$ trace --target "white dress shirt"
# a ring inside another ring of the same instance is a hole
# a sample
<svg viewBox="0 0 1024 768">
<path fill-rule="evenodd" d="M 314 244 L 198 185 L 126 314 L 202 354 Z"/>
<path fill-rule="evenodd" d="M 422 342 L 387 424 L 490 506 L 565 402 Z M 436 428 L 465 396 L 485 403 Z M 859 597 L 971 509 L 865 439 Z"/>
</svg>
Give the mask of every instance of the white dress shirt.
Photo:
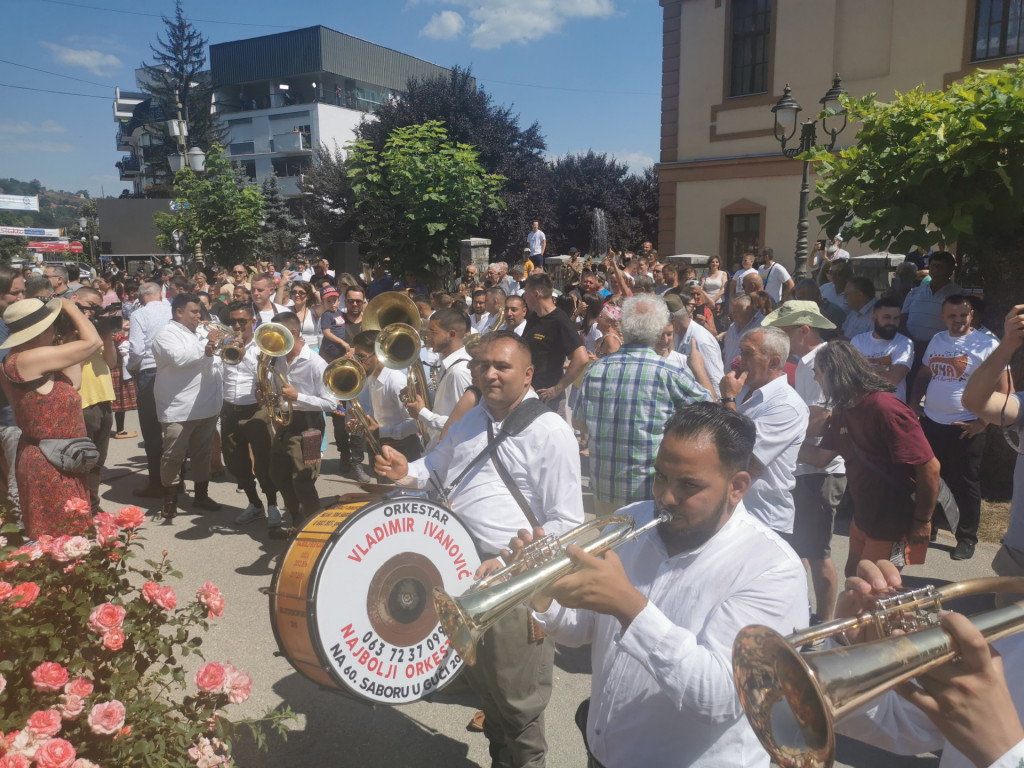
<svg viewBox="0 0 1024 768">
<path fill-rule="evenodd" d="M 223 395 L 224 401 L 233 405 L 251 405 L 256 404 L 256 375 L 258 363 L 259 350 L 253 340 L 245 348 L 245 353 L 241 362 L 236 365 L 222 365 Z"/>
<path fill-rule="evenodd" d="M 165 328 L 172 318 L 171 306 L 166 302 L 157 300 L 148 302 L 132 313 L 130 322 L 129 337 L 129 353 L 128 366 L 133 370 L 141 371 L 157 367 L 152 352 L 152 344 L 158 333 Z"/>
<path fill-rule="evenodd" d="M 155 338 L 152 345 L 152 354 L 157 368 L 154 389 L 158 420 L 162 424 L 178 423 L 208 418 L 220 414 L 223 398 L 220 357 L 206 355 L 206 340 L 173 319 Z"/>
<path fill-rule="evenodd" d="M 513 330 L 515 334 L 521 337 L 524 331 L 526 323 L 525 319 L 517 325 Z"/>
<path fill-rule="evenodd" d="M 656 530 L 615 550 L 631 582 L 650 602 L 623 632 L 617 619 L 590 611 L 567 609 L 556 603 L 536 619 L 556 642 L 573 647 L 592 642 L 592 695 L 587 727 L 587 742 L 594 755 L 606 768 L 675 768 L 768 767 L 769 758 L 745 719 L 732 679 L 732 644 L 739 629 L 750 624 L 763 624 L 785 635 L 807 623 L 807 581 L 799 558 L 780 538 L 745 511 L 742 502 L 719 532 L 701 546 L 670 558 Z M 653 501 L 633 504 L 619 511 L 634 516 L 638 526 L 652 519 L 656 508 Z"/>
<path fill-rule="evenodd" d="M 919 709 L 900 697 L 892 690 L 838 721 L 836 731 L 895 754 L 910 755 L 941 751 L 938 768 L 973 768 L 974 764 L 947 741 L 932 722 Z M 1024 712 L 1024 635 L 1014 635 L 994 642 L 991 646 L 1001 654 L 1004 673 L 1017 712 Z M 1023 740 L 988 768 L 1017 768 L 1024 759 L 1024 742 Z"/>
<path fill-rule="evenodd" d="M 549 534 L 560 534 L 584 522 L 578 442 L 564 419 L 552 412 L 542 414 L 518 435 L 506 438 L 495 453 L 523 495 L 537 519 Z M 499 553 L 528 521 L 491 462 L 487 460 L 479 464 L 449 495 L 449 505 L 465 524 L 484 554 Z M 493 417 L 484 401 L 451 426 L 446 438 L 423 458 L 409 464 L 409 475 L 396 482 L 400 486 L 422 489 L 432 488 L 434 480 L 447 487 L 488 445 L 488 423 L 496 436 L 502 424 Z M 531 389 L 524 397 L 537 398 Z"/>
<path fill-rule="evenodd" d="M 845 291 L 841 294 L 836 291 L 835 285 L 831 282 L 826 282 L 820 286 L 820 292 L 822 297 L 826 300 L 840 307 L 844 313 L 849 312 L 849 307 L 845 297 Z"/>
<path fill-rule="evenodd" d="M 323 382 L 323 374 L 327 367 L 327 362 L 307 346 L 303 345 L 298 355 L 289 363 L 286 356 L 275 357 L 273 365 L 297 391 L 297 400 L 291 403 L 295 411 L 330 412 L 337 407 L 337 399 Z"/>
<path fill-rule="evenodd" d="M 792 492 L 795 487 L 794 471 L 800 446 L 805 436 L 809 420 L 809 409 L 793 388 L 789 386 L 786 376 L 781 375 L 754 391 L 745 385 L 737 399 L 737 411 L 753 420 L 757 433 L 753 455 L 763 467 L 761 473 L 752 483 L 744 497 L 744 504 L 752 515 L 775 531 L 792 533 L 795 510 Z"/>
<path fill-rule="evenodd" d="M 859 311 L 852 308 L 848 310 L 847 315 L 842 327 L 843 335 L 848 339 L 852 339 L 861 333 L 873 331 L 874 325 L 872 314 L 878 298 L 871 298 Z"/>
<path fill-rule="evenodd" d="M 489 328 L 491 317 L 489 313 L 485 312 L 481 315 L 479 320 L 477 320 L 475 313 L 471 313 L 469 317 L 471 325 L 471 331 L 474 333 L 486 333 Z"/>
<path fill-rule="evenodd" d="M 416 420 L 411 417 L 401 398 L 401 391 L 407 386 L 408 380 L 405 372 L 384 367 L 380 372 L 369 377 L 367 388 L 370 394 L 373 416 L 379 425 L 379 436 L 383 439 L 399 440 L 417 433 Z"/>
<path fill-rule="evenodd" d="M 738 323 L 732 323 L 726 332 L 723 343 L 723 352 L 722 357 L 723 363 L 723 367 L 730 367 L 733 361 L 739 354 L 740 341 L 743 334 L 755 328 L 760 328 L 764 315 L 760 312 L 755 312 L 754 316 L 748 324 L 742 328 L 738 328 Z M 694 323 L 691 320 L 691 327 Z"/>
<path fill-rule="evenodd" d="M 471 359 L 463 346 L 442 359 L 437 386 L 434 397 L 433 408 L 422 408 L 418 418 L 427 425 L 428 435 L 426 450 L 430 450 L 439 442 L 441 433 L 453 409 L 472 382 L 472 377 L 467 363 Z"/>
<path fill-rule="evenodd" d="M 699 324 L 691 320 L 690 324 L 677 345 L 676 351 L 688 357 L 692 352 L 693 345 L 695 344 L 703 357 L 706 372 L 711 381 L 716 399 L 720 401 L 720 382 L 724 375 L 722 348 L 719 344 L 715 335 Z"/>
</svg>

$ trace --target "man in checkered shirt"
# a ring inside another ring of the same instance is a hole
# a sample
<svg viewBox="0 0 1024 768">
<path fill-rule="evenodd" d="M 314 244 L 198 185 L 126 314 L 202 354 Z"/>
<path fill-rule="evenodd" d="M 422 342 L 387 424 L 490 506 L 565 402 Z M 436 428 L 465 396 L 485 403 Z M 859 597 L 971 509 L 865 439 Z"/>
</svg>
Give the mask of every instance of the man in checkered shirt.
<svg viewBox="0 0 1024 768">
<path fill-rule="evenodd" d="M 652 498 L 654 462 L 665 424 L 675 410 L 690 403 L 712 399 L 710 394 L 697 383 L 688 371 L 678 369 L 652 350 L 661 332 L 669 322 L 668 308 L 660 296 L 640 295 L 626 300 L 622 312 L 623 344 L 619 351 L 595 362 L 588 370 L 582 382 L 576 417 L 586 424 L 589 435 L 591 487 L 596 499 L 596 511 L 599 516 L 611 514 L 627 504 Z"/>
</svg>

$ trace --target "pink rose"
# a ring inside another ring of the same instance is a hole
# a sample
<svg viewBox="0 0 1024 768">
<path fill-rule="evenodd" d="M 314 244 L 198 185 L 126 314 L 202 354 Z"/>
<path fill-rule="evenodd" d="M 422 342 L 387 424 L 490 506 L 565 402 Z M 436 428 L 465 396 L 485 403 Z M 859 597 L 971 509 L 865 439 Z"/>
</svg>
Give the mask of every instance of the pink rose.
<svg viewBox="0 0 1024 768">
<path fill-rule="evenodd" d="M 137 506 L 126 506 L 121 509 L 118 514 L 116 520 L 118 525 L 122 528 L 129 529 L 133 529 L 141 525 L 145 522 L 145 514 L 143 510 Z"/>
<path fill-rule="evenodd" d="M 7 599 L 11 594 L 13 590 L 13 585 L 7 582 L 0 581 L 0 602 Z"/>
<path fill-rule="evenodd" d="M 99 634 L 103 635 L 113 629 L 118 629 L 122 626 L 126 613 L 125 608 L 108 602 L 97 606 L 90 615 L 89 620 L 89 625 L 90 629 Z"/>
<path fill-rule="evenodd" d="M 69 559 L 76 559 L 84 557 L 91 550 L 91 543 L 87 538 L 80 536 L 74 536 L 64 543 L 62 548 L 65 556 Z"/>
<path fill-rule="evenodd" d="M 157 588 L 153 602 L 164 610 L 174 610 L 177 606 L 177 600 L 173 589 L 169 586 Z"/>
<path fill-rule="evenodd" d="M 72 763 L 71 768 L 101 768 L 97 764 L 93 762 L 83 758 L 78 758 Z"/>
<path fill-rule="evenodd" d="M 198 688 L 202 691 L 210 693 L 219 693 L 223 692 L 226 679 L 226 670 L 224 666 L 216 662 L 210 662 L 205 664 L 197 671 L 195 681 Z"/>
<path fill-rule="evenodd" d="M 43 662 L 32 671 L 33 685 L 37 691 L 46 692 L 59 692 L 68 681 L 69 677 L 67 669 L 58 663 L 52 662 Z"/>
<path fill-rule="evenodd" d="M 64 551 L 65 545 L 70 541 L 72 537 L 67 535 L 62 535 L 53 539 L 47 546 L 47 551 L 53 559 L 59 562 L 67 562 L 69 558 Z"/>
<path fill-rule="evenodd" d="M 153 581 L 147 581 L 142 587 L 143 599 L 150 604 L 155 604 L 157 594 L 160 588 L 159 584 Z"/>
<path fill-rule="evenodd" d="M 85 698 L 92 694 L 94 687 L 92 681 L 84 677 L 79 677 L 70 680 L 64 689 L 65 693 Z"/>
<path fill-rule="evenodd" d="M 120 701 L 114 700 L 109 702 L 101 702 L 93 706 L 88 717 L 88 721 L 91 731 L 98 735 L 114 735 L 125 725 L 125 707 Z"/>
<path fill-rule="evenodd" d="M 0 768 L 30 768 L 30 762 L 29 758 L 22 754 L 8 753 L 1 757 L 0 758 Z"/>
<path fill-rule="evenodd" d="M 126 636 L 123 630 L 119 628 L 115 628 L 106 632 L 103 636 L 103 644 L 108 650 L 115 651 L 121 650 L 123 646 Z"/>
<path fill-rule="evenodd" d="M 56 707 L 64 720 L 74 720 L 84 712 L 85 702 L 82 697 L 74 694 L 63 694 L 60 698 L 60 702 Z"/>
<path fill-rule="evenodd" d="M 24 609 L 32 605 L 38 597 L 40 593 L 40 589 L 38 585 L 33 582 L 24 582 L 14 587 L 8 599 L 15 607 Z"/>
<path fill-rule="evenodd" d="M 99 547 L 115 546 L 119 543 L 117 539 L 118 529 L 115 525 L 98 525 L 96 531 L 96 542 Z"/>
<path fill-rule="evenodd" d="M 202 587 L 197 592 L 197 598 L 202 605 L 207 608 L 207 616 L 209 619 L 222 617 L 224 613 L 225 602 L 219 589 L 210 581 L 206 581 Z"/>
<path fill-rule="evenodd" d="M 70 768 L 76 757 L 76 752 L 71 743 L 63 739 L 53 738 L 40 745 L 35 754 L 35 761 L 38 768 Z"/>
<path fill-rule="evenodd" d="M 226 665 L 226 670 L 227 676 L 224 686 L 230 702 L 234 704 L 240 704 L 247 700 L 251 694 L 253 681 L 249 675 L 236 669 L 231 665 Z"/>
<path fill-rule="evenodd" d="M 26 727 L 32 737 L 38 739 L 55 736 L 61 730 L 61 713 L 53 709 L 35 711 L 28 719 Z"/>
<path fill-rule="evenodd" d="M 4 676 L 0 673 L 0 693 L 3 693 L 7 686 L 7 682 Z M 2 735 L 0 735 L 0 741 L 2 741 Z"/>
<path fill-rule="evenodd" d="M 87 500 L 79 498 L 71 498 L 66 501 L 64 508 L 65 513 L 91 514 L 91 505 Z"/>
</svg>

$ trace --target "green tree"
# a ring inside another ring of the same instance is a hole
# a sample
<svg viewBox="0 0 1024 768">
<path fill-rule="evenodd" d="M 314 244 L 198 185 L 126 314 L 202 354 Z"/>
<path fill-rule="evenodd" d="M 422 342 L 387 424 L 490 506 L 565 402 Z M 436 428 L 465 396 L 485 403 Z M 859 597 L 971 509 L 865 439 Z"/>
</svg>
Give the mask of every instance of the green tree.
<svg viewBox="0 0 1024 768">
<path fill-rule="evenodd" d="M 585 252 L 599 247 L 595 240 L 593 211 L 598 208 L 605 212 L 609 243 L 615 247 L 634 247 L 627 230 L 628 206 L 625 184 L 629 168 L 605 153 L 591 152 L 572 154 L 558 158 L 551 165 L 551 175 L 554 203 L 554 226 L 544 232 L 549 240 L 549 252 L 564 253 L 574 246 Z"/>
<path fill-rule="evenodd" d="M 352 145 L 347 165 L 355 200 L 359 239 L 371 261 L 379 263 L 386 258 L 390 260 L 393 273 L 414 272 L 426 279 L 457 262 L 460 240 L 472 234 L 484 211 L 502 207 L 499 194 L 503 177 L 487 173 L 479 161 L 477 151 L 467 144 L 451 142 L 442 122 L 430 121 L 421 125 L 395 128 L 381 152 L 365 139 Z"/>
<path fill-rule="evenodd" d="M 304 214 L 312 243 L 325 253 L 329 251 L 331 243 L 353 240 L 356 224 L 353 214 L 354 200 L 344 154 L 336 143 L 330 148 L 321 143 L 316 151 L 313 166 L 302 176 L 301 189 L 303 193 Z"/>
<path fill-rule="evenodd" d="M 157 139 L 145 149 L 146 161 L 171 176 L 167 156 L 178 151 L 178 139 L 169 134 L 166 122 L 177 118 L 177 103 L 181 103 L 181 115 L 188 128 L 187 144 L 209 151 L 215 143 L 224 143 L 227 133 L 211 111 L 213 86 L 206 71 L 206 40 L 185 17 L 180 0 L 176 0 L 174 19 L 161 16 L 165 27 L 163 36 L 157 36 L 157 44 L 150 46 L 154 61 L 142 64 L 147 84 L 146 89 L 152 96 L 148 129 Z"/>
<path fill-rule="evenodd" d="M 262 183 L 262 193 L 264 200 L 264 224 L 260 238 L 259 249 L 263 259 L 279 265 L 299 249 L 299 237 L 302 232 L 302 223 L 292 215 L 284 198 L 281 194 L 276 174 L 271 173 Z"/>
<path fill-rule="evenodd" d="M 849 233 L 877 249 L 904 252 L 913 244 L 930 245 L 943 240 L 979 267 L 990 312 L 988 321 L 1000 328 L 1002 315 L 1022 294 L 1021 253 L 1024 249 L 1024 120 L 1024 67 L 1013 62 L 995 70 L 980 69 L 944 90 L 928 92 L 920 87 L 885 104 L 873 95 L 845 101 L 851 120 L 861 122 L 856 144 L 833 155 L 819 148 L 809 156 L 819 164 L 817 193 L 811 207 L 825 211 L 819 218 L 831 232 L 850 219 Z"/>
<path fill-rule="evenodd" d="M 174 231 L 179 230 L 184 238 L 183 255 L 191 258 L 200 244 L 207 263 L 215 260 L 221 264 L 229 264 L 251 258 L 259 241 L 260 223 L 264 216 L 264 200 L 261 191 L 253 185 L 235 168 L 219 145 L 214 145 L 208 153 L 205 173 L 199 174 L 185 168 L 175 176 L 173 188 L 178 210 L 173 213 L 154 213 L 154 223 L 159 233 L 157 237 L 158 244 L 167 249 L 175 248 Z"/>
</svg>

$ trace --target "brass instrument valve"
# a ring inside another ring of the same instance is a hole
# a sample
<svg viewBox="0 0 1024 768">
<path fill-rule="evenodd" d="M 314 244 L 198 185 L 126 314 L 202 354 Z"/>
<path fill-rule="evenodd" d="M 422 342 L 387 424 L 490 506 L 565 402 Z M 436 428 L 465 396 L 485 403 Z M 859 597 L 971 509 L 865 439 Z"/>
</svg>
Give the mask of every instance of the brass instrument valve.
<svg viewBox="0 0 1024 768">
<path fill-rule="evenodd" d="M 937 626 L 939 622 L 939 612 L 942 608 L 940 591 L 931 584 L 917 589 L 899 591 L 888 597 L 878 598 L 875 603 L 874 615 L 876 628 L 880 637 L 889 637 L 897 630 L 908 633 Z"/>
</svg>

